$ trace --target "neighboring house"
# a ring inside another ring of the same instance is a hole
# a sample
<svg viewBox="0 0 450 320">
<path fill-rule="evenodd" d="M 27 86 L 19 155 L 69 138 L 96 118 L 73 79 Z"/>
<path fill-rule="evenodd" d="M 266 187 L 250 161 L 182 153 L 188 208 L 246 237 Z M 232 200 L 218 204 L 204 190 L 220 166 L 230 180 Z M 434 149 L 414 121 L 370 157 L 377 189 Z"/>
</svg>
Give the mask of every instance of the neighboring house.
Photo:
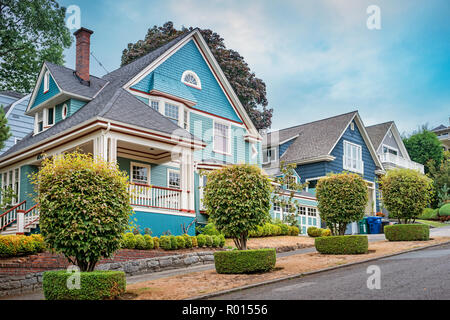
<svg viewBox="0 0 450 320">
<path fill-rule="evenodd" d="M 441 125 L 431 130 L 431 131 L 435 133 L 438 137 L 438 138 L 442 143 L 443 149 L 446 151 L 450 150 L 450 126 Z M 450 123 L 450 118 L 449 121 Z"/>
<path fill-rule="evenodd" d="M 0 105 L 3 105 L 4 111 L 10 127 L 11 137 L 5 141 L 5 147 L 0 151 L 0 155 L 22 139 L 33 130 L 34 125 L 34 121 L 33 117 L 28 116 L 24 115 L 31 95 L 24 95 L 14 92 L 0 92 Z M 4 102 L 9 103 L 4 105 Z"/>
<path fill-rule="evenodd" d="M 374 215 L 378 206 L 377 191 L 377 176 L 385 173 L 383 166 L 370 139 L 365 127 L 357 111 L 280 130 L 269 133 L 263 144 L 263 169 L 268 170 L 275 170 L 279 165 L 280 161 L 297 164 L 295 179 L 300 179 L 300 183 L 309 182 L 309 185 L 305 191 L 314 195 L 317 181 L 329 173 L 339 173 L 345 171 L 354 172 L 360 174 L 368 184 L 369 199 L 365 215 Z M 356 224 L 353 223 L 351 233 L 357 233 Z"/>
<path fill-rule="evenodd" d="M 37 225 L 39 216 L 32 199 L 33 190 L 28 178 L 29 174 L 38 171 L 43 157 L 56 155 L 66 151 L 79 150 L 118 164 L 119 168 L 128 172 L 131 180 L 130 197 L 137 223 L 142 231 L 149 227 L 156 236 L 170 230 L 171 234 L 181 234 L 183 225 L 187 226 L 195 220 L 203 224 L 208 219 L 201 211 L 201 188 L 205 180 L 199 176 L 199 169 L 213 170 L 227 164 L 246 163 L 261 165 L 261 138 L 198 30 L 187 32 L 144 56 L 100 78 L 89 74 L 90 30 L 82 28 L 75 33 L 77 41 L 76 70 L 44 62 L 30 99 L 26 114 L 35 118 L 34 130 L 0 157 L 1 186 L 12 186 L 19 195 L 19 203 L 8 215 L 9 219 L 0 219 L 0 231 L 13 233 L 20 231 L 28 232 Z M 193 224 L 188 233 L 194 234 L 196 228 Z"/>
<path fill-rule="evenodd" d="M 422 164 L 412 161 L 409 156 L 408 152 L 405 147 L 402 139 L 394 122 L 390 120 L 390 122 L 383 123 L 367 127 L 366 128 L 370 138 L 385 169 L 388 170 L 394 168 L 402 168 L 418 170 L 419 172 L 424 173 L 424 167 Z"/>
</svg>

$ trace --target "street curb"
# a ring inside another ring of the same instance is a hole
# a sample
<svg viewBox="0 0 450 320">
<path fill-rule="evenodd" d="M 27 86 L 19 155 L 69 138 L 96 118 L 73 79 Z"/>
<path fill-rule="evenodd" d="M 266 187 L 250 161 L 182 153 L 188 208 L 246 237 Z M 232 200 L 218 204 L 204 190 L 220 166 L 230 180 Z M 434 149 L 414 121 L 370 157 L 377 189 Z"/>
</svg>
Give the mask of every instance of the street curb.
<svg viewBox="0 0 450 320">
<path fill-rule="evenodd" d="M 399 255 L 407 253 L 421 250 L 444 245 L 450 244 L 450 241 L 445 242 L 408 250 L 391 254 L 385 255 L 364 260 L 336 266 L 329 267 L 321 269 L 298 274 L 287 276 L 282 278 L 274 279 L 252 284 L 247 285 L 235 288 L 224 290 L 212 293 L 198 296 L 190 298 L 184 300 L 201 300 L 226 294 L 241 291 L 247 289 L 258 287 L 275 283 L 298 278 L 305 276 L 316 274 L 328 271 L 342 268 L 356 265 L 366 263 L 372 261 Z"/>
</svg>

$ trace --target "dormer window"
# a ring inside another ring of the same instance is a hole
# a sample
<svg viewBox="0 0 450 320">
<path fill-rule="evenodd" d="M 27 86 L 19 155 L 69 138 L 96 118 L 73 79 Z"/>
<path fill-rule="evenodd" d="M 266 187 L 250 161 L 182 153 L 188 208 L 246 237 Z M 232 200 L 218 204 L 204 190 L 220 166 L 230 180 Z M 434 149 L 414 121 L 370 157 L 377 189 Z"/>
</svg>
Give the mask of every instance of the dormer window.
<svg viewBox="0 0 450 320">
<path fill-rule="evenodd" d="M 49 90 L 49 79 L 50 81 L 49 71 L 46 71 L 44 75 L 44 77 L 43 82 L 44 80 L 43 87 L 43 93 L 47 93 Z"/>
<path fill-rule="evenodd" d="M 53 106 L 52 108 L 48 108 L 47 111 L 47 126 L 52 126 L 54 124 L 55 120 L 55 112 L 54 112 L 55 110 Z"/>
<path fill-rule="evenodd" d="M 201 83 L 199 78 L 195 72 L 188 70 L 184 72 L 181 78 L 181 81 L 185 84 L 189 86 L 193 87 L 197 89 L 201 89 Z"/>
<path fill-rule="evenodd" d="M 42 132 L 44 129 L 44 111 L 42 110 L 35 114 L 35 134 Z"/>
</svg>

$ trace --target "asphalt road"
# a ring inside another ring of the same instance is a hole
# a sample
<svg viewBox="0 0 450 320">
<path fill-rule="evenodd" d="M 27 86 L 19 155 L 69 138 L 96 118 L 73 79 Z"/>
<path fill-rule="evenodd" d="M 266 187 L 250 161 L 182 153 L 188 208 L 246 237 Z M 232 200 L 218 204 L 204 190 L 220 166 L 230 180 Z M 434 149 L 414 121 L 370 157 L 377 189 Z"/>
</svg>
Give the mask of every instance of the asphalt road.
<svg viewBox="0 0 450 320">
<path fill-rule="evenodd" d="M 377 300 L 417 299 L 431 300 L 450 299 L 450 244 L 431 248 L 373 261 L 366 263 L 325 272 L 254 288 L 219 296 L 211 299 L 248 300 L 270 300 L 275 299 L 288 300 L 321 299 L 332 300 L 336 299 L 347 300 L 373 299 Z M 368 277 L 371 277 L 370 285 L 375 288 L 377 283 L 374 279 L 374 272 L 367 273 L 368 267 L 374 265 L 379 267 L 380 274 L 379 289 L 368 289 Z"/>
</svg>

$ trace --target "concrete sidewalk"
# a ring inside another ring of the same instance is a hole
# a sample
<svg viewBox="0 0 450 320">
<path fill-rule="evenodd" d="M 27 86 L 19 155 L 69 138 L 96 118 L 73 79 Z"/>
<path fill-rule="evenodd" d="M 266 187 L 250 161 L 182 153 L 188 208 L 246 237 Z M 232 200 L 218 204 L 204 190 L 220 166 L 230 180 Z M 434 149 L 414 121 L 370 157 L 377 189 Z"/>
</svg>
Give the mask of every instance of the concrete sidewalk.
<svg viewBox="0 0 450 320">
<path fill-rule="evenodd" d="M 203 265 L 171 270 L 162 271 L 127 277 L 127 283 L 130 284 L 141 282 L 149 281 L 162 278 L 202 271 L 210 270 L 214 269 L 214 264 L 207 265 Z M 36 292 L 25 294 L 18 296 L 12 296 L 0 297 L 0 300 L 43 300 L 44 298 L 42 290 Z M 310 247 L 276 254 L 278 258 L 301 254 L 314 252 L 316 251 L 314 247 Z M 430 236 L 450 236 L 450 226 L 446 227 L 430 229 Z M 384 234 L 367 234 L 369 242 L 381 241 L 385 240 Z"/>
</svg>

